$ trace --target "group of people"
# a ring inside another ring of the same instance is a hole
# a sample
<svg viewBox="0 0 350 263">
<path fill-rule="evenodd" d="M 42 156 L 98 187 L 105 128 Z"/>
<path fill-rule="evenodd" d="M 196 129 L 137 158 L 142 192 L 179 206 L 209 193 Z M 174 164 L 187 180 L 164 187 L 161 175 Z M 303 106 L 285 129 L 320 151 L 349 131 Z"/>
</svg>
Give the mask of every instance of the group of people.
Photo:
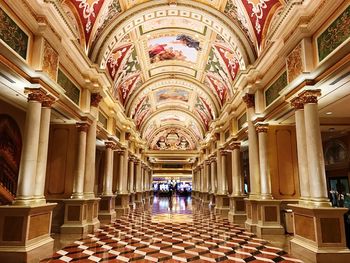
<svg viewBox="0 0 350 263">
<path fill-rule="evenodd" d="M 348 193 L 338 192 L 337 190 L 333 189 L 330 192 L 329 190 L 330 201 L 333 207 L 345 207 L 350 208 L 350 193 Z"/>
</svg>

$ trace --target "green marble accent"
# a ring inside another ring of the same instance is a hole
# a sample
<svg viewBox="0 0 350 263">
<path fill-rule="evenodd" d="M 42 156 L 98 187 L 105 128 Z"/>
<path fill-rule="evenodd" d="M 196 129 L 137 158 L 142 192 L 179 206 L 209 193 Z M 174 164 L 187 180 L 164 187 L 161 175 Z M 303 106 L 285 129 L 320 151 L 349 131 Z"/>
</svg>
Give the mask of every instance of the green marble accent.
<svg viewBox="0 0 350 263">
<path fill-rule="evenodd" d="M 16 23 L 16 22 L 9 17 L 5 12 L 5 11 L 0 8 L 0 39 L 2 40 L 12 49 L 25 60 L 27 57 L 27 53 L 29 37 L 28 36 Z"/>
<path fill-rule="evenodd" d="M 80 89 L 65 75 L 61 69 L 58 70 L 58 74 L 57 83 L 66 91 L 65 95 L 72 100 L 75 104 L 79 105 L 80 99 Z"/>
<path fill-rule="evenodd" d="M 345 10 L 326 30 L 317 38 L 318 50 L 319 61 L 323 60 L 350 37 L 350 4 Z"/>
<path fill-rule="evenodd" d="M 281 75 L 265 92 L 265 102 L 267 107 L 269 105 L 274 101 L 280 96 L 279 92 L 285 88 L 288 84 L 287 79 L 287 73 L 286 71 L 281 74 Z"/>
</svg>

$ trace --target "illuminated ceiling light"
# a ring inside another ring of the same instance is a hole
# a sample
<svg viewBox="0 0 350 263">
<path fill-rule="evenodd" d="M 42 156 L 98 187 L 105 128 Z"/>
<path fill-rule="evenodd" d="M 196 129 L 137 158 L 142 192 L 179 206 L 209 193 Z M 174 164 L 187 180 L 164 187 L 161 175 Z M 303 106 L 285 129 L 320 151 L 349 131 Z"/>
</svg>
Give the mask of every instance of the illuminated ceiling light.
<svg viewBox="0 0 350 263">
<path fill-rule="evenodd" d="M 332 115 L 334 113 L 330 111 L 325 113 L 327 115 Z"/>
</svg>

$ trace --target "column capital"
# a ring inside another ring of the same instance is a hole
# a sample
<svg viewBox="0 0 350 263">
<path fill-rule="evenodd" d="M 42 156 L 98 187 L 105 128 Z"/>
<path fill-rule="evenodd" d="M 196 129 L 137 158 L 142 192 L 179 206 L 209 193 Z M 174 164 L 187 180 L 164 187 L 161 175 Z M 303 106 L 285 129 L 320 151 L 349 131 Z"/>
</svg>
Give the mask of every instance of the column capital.
<svg viewBox="0 0 350 263">
<path fill-rule="evenodd" d="M 304 109 L 304 105 L 303 100 L 299 97 L 295 97 L 297 98 L 292 99 L 290 103 L 291 103 L 291 105 L 295 110 L 299 110 Z"/>
<path fill-rule="evenodd" d="M 254 94 L 252 94 L 246 93 L 242 98 L 242 99 L 246 104 L 247 108 L 251 108 L 255 106 L 255 99 Z"/>
<path fill-rule="evenodd" d="M 28 101 L 34 101 L 42 103 L 45 99 L 47 97 L 47 93 L 44 89 L 40 88 L 25 88 L 24 93 L 27 94 L 28 94 Z"/>
<path fill-rule="evenodd" d="M 122 155 L 124 154 L 125 150 L 121 149 L 119 149 L 115 151 L 117 152 L 115 153 Z"/>
<path fill-rule="evenodd" d="M 215 157 L 211 157 L 210 160 L 211 164 L 212 163 L 217 161 L 217 158 Z"/>
<path fill-rule="evenodd" d="M 208 165 L 209 164 L 211 163 L 210 159 L 206 160 L 203 162 Z"/>
<path fill-rule="evenodd" d="M 103 97 L 99 94 L 101 93 L 92 93 L 91 96 L 90 105 L 94 107 L 98 107 L 99 104 Z"/>
<path fill-rule="evenodd" d="M 114 150 L 116 149 L 116 143 L 111 141 L 106 141 L 105 144 L 106 150 L 108 148 Z"/>
<path fill-rule="evenodd" d="M 264 132 L 262 133 L 267 133 L 269 125 L 268 123 L 258 123 L 254 126 L 256 127 L 256 131 L 259 133 Z"/>
<path fill-rule="evenodd" d="M 42 102 L 42 107 L 49 108 L 51 108 L 54 103 L 56 102 L 56 98 L 51 95 L 47 95 Z"/>
<path fill-rule="evenodd" d="M 230 149 L 235 150 L 240 150 L 241 146 L 241 143 L 239 142 L 235 142 L 230 145 Z"/>
<path fill-rule="evenodd" d="M 87 132 L 90 125 L 88 124 L 90 123 L 84 122 L 77 122 L 76 125 L 78 132 Z"/>
<path fill-rule="evenodd" d="M 223 149 L 221 149 L 219 150 L 221 155 L 226 156 L 229 152 L 230 151 Z"/>
<path fill-rule="evenodd" d="M 317 90 L 306 90 L 300 93 L 299 96 L 302 100 L 304 104 L 315 103 L 319 102 L 318 101 L 318 97 L 321 96 L 321 90 L 319 89 L 315 89 Z"/>
</svg>

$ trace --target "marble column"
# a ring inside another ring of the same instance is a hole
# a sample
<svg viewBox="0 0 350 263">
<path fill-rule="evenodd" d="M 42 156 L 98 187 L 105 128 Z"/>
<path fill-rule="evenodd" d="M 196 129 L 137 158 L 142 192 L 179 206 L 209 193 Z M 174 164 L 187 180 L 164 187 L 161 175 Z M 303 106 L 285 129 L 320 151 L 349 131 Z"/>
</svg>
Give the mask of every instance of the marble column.
<svg viewBox="0 0 350 263">
<path fill-rule="evenodd" d="M 52 218 L 52 212 L 56 204 L 54 203 L 46 203 L 43 194 L 43 186 L 45 182 L 45 174 L 40 177 L 36 178 L 39 159 L 39 166 L 46 158 L 45 149 L 47 152 L 47 146 L 45 147 L 48 126 L 50 121 L 50 116 L 45 109 L 42 117 L 42 102 L 48 99 L 45 89 L 40 88 L 33 89 L 24 89 L 28 96 L 25 125 L 23 133 L 23 141 L 17 190 L 17 195 L 13 205 L 0 205 L 0 262 L 33 262 L 37 256 L 44 258 L 53 248 L 53 240 L 50 235 Z M 34 198 L 37 192 L 43 202 L 39 202 Z"/>
<path fill-rule="evenodd" d="M 128 188 L 130 195 L 130 200 L 129 205 L 133 206 L 134 205 L 135 193 L 135 184 L 134 179 L 135 169 L 135 165 L 134 161 L 135 161 L 133 157 L 129 157 L 128 168 L 128 177 L 129 181 L 128 184 Z"/>
<path fill-rule="evenodd" d="M 135 183 L 136 187 L 136 197 L 135 202 L 136 206 L 142 206 L 143 202 L 143 198 L 142 179 L 142 171 L 141 162 L 142 161 L 138 160 L 136 162 L 135 173 L 136 171 L 136 179 Z"/>
<path fill-rule="evenodd" d="M 92 93 L 90 103 L 90 113 L 92 117 L 92 122 L 90 126 L 87 134 L 86 155 L 84 186 L 84 197 L 87 201 L 87 218 L 88 228 L 89 232 L 93 232 L 101 225 L 98 219 L 99 203 L 100 199 L 95 197 L 94 189 L 95 181 L 95 172 L 96 150 L 96 143 L 97 125 L 97 121 L 99 112 L 98 107 L 99 103 L 102 99 L 102 96 L 98 93 Z"/>
<path fill-rule="evenodd" d="M 219 148 L 218 152 L 217 161 L 218 159 L 217 168 L 217 191 L 215 197 L 215 213 L 220 215 L 224 217 L 228 217 L 229 207 L 229 198 L 227 194 L 227 184 L 226 163 L 226 158 L 227 152 L 224 150 L 220 150 Z"/>
<path fill-rule="evenodd" d="M 212 157 L 210 161 L 210 182 L 211 186 L 210 197 L 210 203 L 213 208 L 215 205 L 215 200 L 216 186 L 215 179 L 217 175 L 217 168 L 216 157 Z"/>
<path fill-rule="evenodd" d="M 105 153 L 104 179 L 103 182 L 103 190 L 102 195 L 113 195 L 112 189 L 113 179 L 113 150 L 114 150 L 116 146 L 114 142 L 108 142 L 110 141 L 106 142 L 105 143 L 106 148 Z"/>
<path fill-rule="evenodd" d="M 240 143 L 238 142 L 229 147 L 232 149 L 231 155 L 232 157 L 232 165 L 231 163 L 232 169 L 232 194 L 230 197 L 230 210 L 228 214 L 228 219 L 232 222 L 238 224 L 244 224 L 246 217 L 246 213 L 245 204 L 244 200 L 245 196 L 242 191 L 242 186 L 243 182 L 242 181 L 241 166 Z"/>
<path fill-rule="evenodd" d="M 255 115 L 255 109 L 254 94 L 247 94 L 241 99 L 246 103 L 247 111 L 248 134 L 249 152 L 249 160 L 250 182 L 250 188 L 249 199 L 256 199 L 260 198 L 260 179 L 259 162 L 259 158 L 258 141 L 256 132 L 255 127 L 253 123 L 253 119 Z"/>
<path fill-rule="evenodd" d="M 105 143 L 105 159 L 104 168 L 103 185 L 103 189 L 99 206 L 99 214 L 98 216 L 100 221 L 105 223 L 109 223 L 114 221 L 116 217 L 115 204 L 115 196 L 112 191 L 113 179 L 113 166 L 114 152 L 113 152 L 116 148 L 116 144 L 110 140 Z"/>
<path fill-rule="evenodd" d="M 86 146 L 86 136 L 89 126 L 89 124 L 85 122 L 79 122 L 81 123 L 77 123 L 78 139 L 77 161 L 75 166 L 74 173 L 73 192 L 71 198 L 75 199 L 79 199 L 83 198 L 84 194 L 84 180 L 85 168 Z"/>
<path fill-rule="evenodd" d="M 119 191 L 117 194 L 115 203 L 116 205 L 116 212 L 117 216 L 120 216 L 126 213 L 129 209 L 129 201 L 128 180 L 128 160 L 129 158 L 127 149 L 121 149 L 123 150 L 118 151 L 119 157 L 120 158 L 119 163 Z"/>
<path fill-rule="evenodd" d="M 35 180 L 35 186 L 34 193 L 35 201 L 41 203 L 46 203 L 44 194 L 45 184 L 46 173 L 47 161 L 48 151 L 49 137 L 50 127 L 51 109 L 52 105 L 56 100 L 52 97 L 47 95 L 42 103 L 41 116 L 40 125 L 39 146 L 38 151 L 37 168 L 37 172 Z"/>
<path fill-rule="evenodd" d="M 98 93 L 92 93 L 91 96 L 90 113 L 93 119 L 88 131 L 87 135 L 86 156 L 85 172 L 84 191 L 84 196 L 87 198 L 95 198 L 94 190 L 95 172 L 96 147 L 96 134 L 98 114 L 99 112 L 98 107 L 100 100 L 101 102 L 102 96 Z"/>
<path fill-rule="evenodd" d="M 242 179 L 241 168 L 240 143 L 234 143 L 232 147 L 232 154 L 231 152 L 232 158 L 232 195 L 235 196 L 241 196 L 243 195 L 242 188 L 242 183 L 243 185 Z"/>
<path fill-rule="evenodd" d="M 262 123 L 258 123 L 256 126 L 256 130 L 258 134 L 259 148 L 259 153 L 260 175 L 260 184 L 261 188 L 260 189 L 261 199 L 272 199 L 271 188 L 271 180 L 269 167 L 268 156 L 267 142 L 268 138 L 267 139 L 268 124 Z"/>
<path fill-rule="evenodd" d="M 216 193 L 216 189 L 215 178 L 217 176 L 216 171 L 217 173 L 217 166 L 216 159 L 214 156 L 211 160 L 210 166 L 211 172 L 211 178 L 210 176 L 211 182 L 211 191 L 212 193 Z"/>
<path fill-rule="evenodd" d="M 331 205 L 328 198 L 327 189 L 326 177 L 322 143 L 320 125 L 319 120 L 317 98 L 321 95 L 320 90 L 305 90 L 300 96 L 304 103 L 305 125 L 305 133 L 307 144 L 307 152 L 308 170 L 310 186 L 310 199 L 315 207 L 327 207 Z"/>
<path fill-rule="evenodd" d="M 17 205 L 29 205 L 33 202 L 38 159 L 39 142 L 40 132 L 41 113 L 42 103 L 46 96 L 46 92 L 41 89 L 29 89 L 28 100 L 25 125 L 23 137 L 23 145 L 20 164 L 19 174 L 16 198 L 14 204 Z"/>
<path fill-rule="evenodd" d="M 305 126 L 304 105 L 302 99 L 299 97 L 297 97 L 291 101 L 291 105 L 295 108 L 295 115 L 296 135 L 297 143 L 298 165 L 299 178 L 300 192 L 300 197 L 299 204 L 304 205 L 308 205 L 310 197 L 310 188 L 308 167 L 307 152 L 307 147 Z"/>
<path fill-rule="evenodd" d="M 344 214 L 349 210 L 345 208 L 333 208 L 328 200 L 325 170 L 318 110 L 318 97 L 321 95 L 320 90 L 306 90 L 298 95 L 304 105 L 305 136 L 310 190 L 310 198 L 306 205 L 302 203 L 297 205 L 289 205 L 293 212 L 294 237 L 290 242 L 290 250 L 292 254 L 298 257 L 307 257 L 309 262 L 349 262 L 350 256 L 350 251 L 346 245 L 346 240 L 344 222 Z"/>
</svg>

